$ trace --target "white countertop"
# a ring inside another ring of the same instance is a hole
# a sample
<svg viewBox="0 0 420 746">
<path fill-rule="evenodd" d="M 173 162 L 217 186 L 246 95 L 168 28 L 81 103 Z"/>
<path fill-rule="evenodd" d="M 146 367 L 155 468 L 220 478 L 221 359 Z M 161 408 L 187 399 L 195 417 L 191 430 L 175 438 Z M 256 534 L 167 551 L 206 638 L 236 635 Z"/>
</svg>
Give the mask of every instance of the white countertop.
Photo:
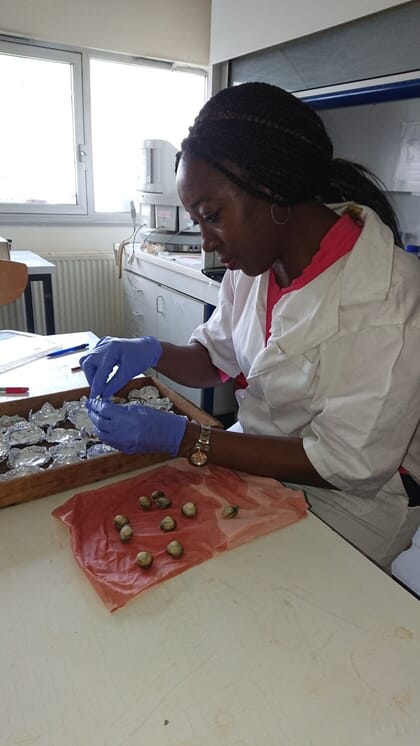
<svg viewBox="0 0 420 746">
<path fill-rule="evenodd" d="M 51 515 L 51 510 L 72 495 L 71 491 L 3 510 L 0 522 L 0 658 L 1 746 L 126 746 L 133 744 L 177 746 L 367 746 L 418 746 L 420 729 L 420 603 L 312 515 L 297 524 L 220 555 L 145 592 L 111 616 L 72 557 L 68 530 Z"/>
<path fill-rule="evenodd" d="M 216 305 L 220 283 L 205 276 L 201 271 L 203 264 L 202 255 L 181 253 L 161 252 L 157 254 L 151 254 L 140 250 L 140 244 L 128 244 L 125 249 L 123 264 L 124 271 L 133 272 L 153 281 L 167 286 L 204 302 Z"/>
<path fill-rule="evenodd" d="M 146 591 L 114 614 L 109 613 L 72 556 L 69 530 L 50 513 L 73 494 L 75 490 L 0 510 L 0 746 L 219 746 L 418 746 L 420 739 L 420 602 L 311 514 L 298 523 L 218 556 Z M 58 390 L 85 385 L 84 374 L 70 372 L 72 356 L 32 362 L 27 368 L 39 367 L 34 396 L 49 387 Z M 64 344 L 78 342 L 87 332 L 61 336 Z M 83 488 L 90 489 L 131 475 L 125 475 Z"/>
</svg>

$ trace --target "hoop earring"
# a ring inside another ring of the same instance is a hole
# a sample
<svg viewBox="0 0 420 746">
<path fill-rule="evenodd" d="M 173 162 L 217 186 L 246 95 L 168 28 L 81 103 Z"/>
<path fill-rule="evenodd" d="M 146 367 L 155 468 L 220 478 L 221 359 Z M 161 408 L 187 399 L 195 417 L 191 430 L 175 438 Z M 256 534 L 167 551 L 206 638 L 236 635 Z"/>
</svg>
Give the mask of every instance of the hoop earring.
<svg viewBox="0 0 420 746">
<path fill-rule="evenodd" d="M 277 219 L 274 213 L 274 209 L 276 205 L 276 203 L 272 203 L 271 206 L 270 211 L 271 217 L 273 221 L 276 225 L 283 225 L 287 223 L 290 219 L 291 215 L 291 207 L 289 204 L 287 207 L 288 213 L 285 219 L 281 220 Z"/>
</svg>

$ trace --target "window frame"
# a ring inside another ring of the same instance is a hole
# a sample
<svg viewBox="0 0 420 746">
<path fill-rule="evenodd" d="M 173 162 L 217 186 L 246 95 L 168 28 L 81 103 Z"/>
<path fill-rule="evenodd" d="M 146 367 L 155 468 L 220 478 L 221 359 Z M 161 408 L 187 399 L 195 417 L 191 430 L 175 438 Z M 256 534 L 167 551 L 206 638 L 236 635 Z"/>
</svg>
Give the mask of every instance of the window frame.
<svg viewBox="0 0 420 746">
<path fill-rule="evenodd" d="M 28 43 L 21 40 L 12 42 L 0 37 L 0 48 L 2 53 L 19 56 L 19 47 L 26 52 L 20 56 L 67 63 L 72 66 L 73 132 L 73 147 L 77 193 L 77 201 L 75 205 L 67 204 L 31 205 L 24 203 L 8 203 L 0 202 L 0 212 L 2 216 L 27 215 L 34 217 L 38 215 L 58 215 L 62 216 L 87 214 L 87 206 L 86 169 L 83 154 L 85 150 L 85 124 L 83 110 L 82 77 L 82 53 L 50 47 L 42 47 L 33 43 Z"/>
<path fill-rule="evenodd" d="M 24 203 L 0 203 L 0 224 L 75 224 L 132 225 L 132 219 L 130 212 L 94 212 L 94 188 L 92 146 L 90 79 L 90 63 L 91 59 L 112 61 L 135 65 L 160 67 L 164 69 L 194 72 L 208 79 L 208 69 L 203 66 L 194 65 L 84 48 L 73 47 L 0 34 L 0 51 L 16 53 L 19 45 L 23 52 L 28 49 L 28 56 L 73 63 L 73 76 L 75 155 L 77 171 L 78 205 L 28 205 Z"/>
</svg>

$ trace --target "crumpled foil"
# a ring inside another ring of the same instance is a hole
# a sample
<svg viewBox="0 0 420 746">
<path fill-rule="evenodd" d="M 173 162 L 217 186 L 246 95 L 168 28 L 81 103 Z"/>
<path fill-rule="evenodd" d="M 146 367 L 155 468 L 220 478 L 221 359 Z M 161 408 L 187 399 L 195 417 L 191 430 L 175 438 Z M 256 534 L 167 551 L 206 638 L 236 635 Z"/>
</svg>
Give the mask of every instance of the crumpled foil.
<svg viewBox="0 0 420 746">
<path fill-rule="evenodd" d="M 88 459 L 93 458 L 104 455 L 110 453 L 114 453 L 118 450 L 106 444 L 100 442 L 90 446 L 87 450 L 86 455 Z"/>
<path fill-rule="evenodd" d="M 47 430 L 46 438 L 47 442 L 52 443 L 69 442 L 67 441 L 81 440 L 82 438 L 80 431 L 73 428 L 51 428 Z"/>
<path fill-rule="evenodd" d="M 84 406 L 86 406 L 86 403 L 88 399 L 89 398 L 84 395 L 82 396 L 81 396 L 80 400 L 73 400 L 66 402 L 63 403 L 63 407 L 65 410 L 67 414 L 73 410 L 74 409 L 79 409 Z"/>
<path fill-rule="evenodd" d="M 66 416 L 66 412 L 64 408 L 56 409 L 48 402 L 46 402 L 42 405 L 41 409 L 35 412 L 30 412 L 28 417 L 29 421 L 33 422 L 39 426 L 44 428 L 56 425 L 64 420 Z"/>
<path fill-rule="evenodd" d="M 27 466 L 20 466 L 12 469 L 0 476 L 0 481 L 9 480 L 26 476 L 42 472 L 44 470 L 37 466 L 25 465 Z"/>
<path fill-rule="evenodd" d="M 4 431 L 14 424 L 21 422 L 26 421 L 25 418 L 19 415 L 0 415 L 0 431 Z"/>
<path fill-rule="evenodd" d="M 160 394 L 158 388 L 152 385 L 148 385 L 138 388 L 140 389 L 132 389 L 128 394 L 128 399 L 140 399 L 144 401 L 150 399 L 154 399 L 159 398 Z"/>
<path fill-rule="evenodd" d="M 7 428 L 5 432 L 9 440 L 11 446 L 18 445 L 33 445 L 45 439 L 45 434 L 42 428 L 35 424 L 24 421 L 20 421 Z"/>
<path fill-rule="evenodd" d="M 7 437 L 1 434 L 0 435 L 0 462 L 4 461 L 6 459 L 10 449 L 10 446 L 9 441 Z"/>
<path fill-rule="evenodd" d="M 55 445 L 49 447 L 49 452 L 52 458 L 55 458 L 68 455 L 75 454 L 80 458 L 84 458 L 86 455 L 86 442 L 77 440 L 72 440 L 65 442 L 61 442 Z"/>
<path fill-rule="evenodd" d="M 32 445 L 24 448 L 11 448 L 8 457 L 8 464 L 11 468 L 15 468 L 29 466 L 44 466 L 52 459 L 46 447 L 40 446 Z"/>
<path fill-rule="evenodd" d="M 68 414 L 68 420 L 80 431 L 82 431 L 82 434 L 86 434 L 95 438 L 96 439 L 95 431 L 94 426 L 91 420 L 90 420 L 88 412 L 85 406 L 81 407 L 83 408 L 78 409 L 74 408 Z"/>
</svg>

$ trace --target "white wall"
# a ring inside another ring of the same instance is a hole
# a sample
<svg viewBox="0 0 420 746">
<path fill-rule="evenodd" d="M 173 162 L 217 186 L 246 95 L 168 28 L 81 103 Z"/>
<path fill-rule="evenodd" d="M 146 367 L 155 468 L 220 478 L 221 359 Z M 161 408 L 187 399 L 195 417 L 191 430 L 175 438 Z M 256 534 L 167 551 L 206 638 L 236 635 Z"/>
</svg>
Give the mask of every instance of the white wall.
<svg viewBox="0 0 420 746">
<path fill-rule="evenodd" d="M 404 3 L 406 0 L 353 0 L 349 3 L 342 0 L 212 0 L 210 52 L 210 63 L 215 63 L 271 46 L 361 17 Z"/>
<path fill-rule="evenodd" d="M 41 0 L 32 3 L 26 0 L 0 0 L 0 32 L 25 36 L 40 40 L 143 56 L 187 62 L 208 65 L 210 29 L 210 14 L 211 0 Z"/>
<path fill-rule="evenodd" d="M 132 231 L 131 225 L 104 225 L 92 224 L 84 226 L 80 225 L 24 225 L 14 224 L 8 225 L 0 224 L 0 234 L 4 237 L 12 239 L 12 249 L 17 250 L 25 250 L 32 251 L 47 258 L 49 254 L 54 255 L 58 253 L 112 253 L 114 242 L 118 243 L 129 236 Z"/>
</svg>

